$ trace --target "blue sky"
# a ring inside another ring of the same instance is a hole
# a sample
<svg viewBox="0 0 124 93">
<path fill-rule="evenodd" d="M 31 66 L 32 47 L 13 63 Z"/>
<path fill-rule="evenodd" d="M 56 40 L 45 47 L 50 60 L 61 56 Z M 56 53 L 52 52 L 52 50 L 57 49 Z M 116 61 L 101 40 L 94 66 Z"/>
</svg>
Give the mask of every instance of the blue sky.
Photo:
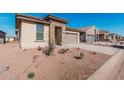
<svg viewBox="0 0 124 93">
<path fill-rule="evenodd" d="M 69 20 L 68 24 L 67 24 L 68 26 L 77 28 L 89 26 L 93 25 L 97 25 L 95 26 L 99 29 L 109 30 L 108 31 L 119 34 L 119 35 L 123 35 L 124 37 L 124 13 L 119 13 L 115 14 L 109 13 L 111 14 L 105 13 L 100 13 L 102 14 L 98 13 L 53 13 L 53 15 Z M 0 13 L 0 30 L 4 31 L 5 32 L 10 35 L 15 36 L 15 14 L 11 13 Z M 48 14 L 46 13 L 27 13 L 27 15 L 33 15 L 31 16 L 41 17 L 41 18 L 46 16 Z"/>
</svg>

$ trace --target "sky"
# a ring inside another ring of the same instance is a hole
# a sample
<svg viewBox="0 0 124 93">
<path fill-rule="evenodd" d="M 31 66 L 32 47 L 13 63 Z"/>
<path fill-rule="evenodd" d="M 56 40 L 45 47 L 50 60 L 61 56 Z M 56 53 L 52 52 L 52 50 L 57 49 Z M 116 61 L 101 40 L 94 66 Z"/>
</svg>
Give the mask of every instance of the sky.
<svg viewBox="0 0 124 93">
<path fill-rule="evenodd" d="M 58 17 L 63 18 L 69 21 L 66 25 L 74 28 L 78 28 L 90 26 L 94 25 L 98 28 L 97 29 L 107 30 L 113 33 L 116 33 L 120 35 L 124 36 L 124 13 L 52 13 L 53 15 Z M 0 13 L 0 30 L 1 30 L 7 33 L 8 35 L 15 36 L 15 14 L 13 13 Z M 23 14 L 34 16 L 41 18 L 42 18 L 48 15 L 48 13 L 25 13 Z"/>
</svg>

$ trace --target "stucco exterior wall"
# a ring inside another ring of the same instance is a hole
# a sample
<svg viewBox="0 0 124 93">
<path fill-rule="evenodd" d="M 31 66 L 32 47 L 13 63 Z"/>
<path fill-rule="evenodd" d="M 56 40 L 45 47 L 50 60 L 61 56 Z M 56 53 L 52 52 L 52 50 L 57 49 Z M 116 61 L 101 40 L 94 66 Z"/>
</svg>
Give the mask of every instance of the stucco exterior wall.
<svg viewBox="0 0 124 93">
<path fill-rule="evenodd" d="M 37 48 L 39 46 L 43 47 L 47 45 L 48 45 L 49 35 L 49 26 L 45 25 L 44 26 L 44 40 L 42 41 L 37 41 L 36 38 L 36 23 L 32 22 L 24 21 L 22 21 L 21 26 L 21 35 L 20 39 L 21 37 L 20 42 L 21 40 L 20 44 L 22 48 Z"/>
<path fill-rule="evenodd" d="M 91 42 L 98 41 L 99 38 L 98 38 L 97 34 L 99 34 L 99 31 L 95 28 L 97 27 L 93 26 L 91 28 L 84 32 L 86 32 L 86 42 L 89 42 L 87 43 Z M 91 40 L 87 39 L 90 37 L 88 36 L 92 36 L 93 39 L 89 39 Z"/>
<path fill-rule="evenodd" d="M 99 33 L 98 30 L 97 31 L 95 26 L 93 26 L 85 32 L 87 33 L 85 34 L 91 35 L 95 35 L 95 33 L 98 34 Z M 96 33 L 95 31 L 96 29 Z"/>
</svg>

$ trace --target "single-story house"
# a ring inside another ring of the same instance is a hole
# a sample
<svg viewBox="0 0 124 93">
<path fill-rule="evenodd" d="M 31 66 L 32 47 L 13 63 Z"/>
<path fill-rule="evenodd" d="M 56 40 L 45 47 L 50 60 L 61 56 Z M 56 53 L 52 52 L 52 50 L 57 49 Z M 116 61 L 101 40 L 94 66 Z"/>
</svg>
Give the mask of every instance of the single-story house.
<svg viewBox="0 0 124 93">
<path fill-rule="evenodd" d="M 51 41 L 56 45 L 62 46 L 68 44 L 78 44 L 79 42 L 79 31 L 77 31 L 77 29 L 70 28 L 65 25 L 68 23 L 68 20 L 53 16 L 54 15 L 49 15 L 44 18 L 41 18 L 30 16 L 25 15 L 21 14 L 16 14 L 16 33 L 17 37 L 16 37 L 19 44 L 22 48 L 35 48 L 39 46 L 43 47 L 47 45 Z"/>
<path fill-rule="evenodd" d="M 109 35 L 110 33 L 108 31 L 104 30 L 98 30 L 99 32 L 99 41 L 110 41 L 109 38 L 110 40 Z"/>
<path fill-rule="evenodd" d="M 6 35 L 6 37 L 5 41 L 7 42 L 11 42 L 15 40 L 15 37 L 10 35 Z"/>
<path fill-rule="evenodd" d="M 96 27 L 94 25 L 92 26 L 87 27 L 79 28 L 81 30 L 80 35 L 80 42 L 85 42 L 90 43 L 97 42 L 99 39 L 98 34 L 99 36 L 99 33 Z"/>
<path fill-rule="evenodd" d="M 118 38 L 118 35 L 114 33 L 110 33 L 109 36 L 110 41 L 112 42 L 116 42 Z"/>
<path fill-rule="evenodd" d="M 0 30 L 0 44 L 4 44 L 5 42 L 6 33 Z"/>
</svg>

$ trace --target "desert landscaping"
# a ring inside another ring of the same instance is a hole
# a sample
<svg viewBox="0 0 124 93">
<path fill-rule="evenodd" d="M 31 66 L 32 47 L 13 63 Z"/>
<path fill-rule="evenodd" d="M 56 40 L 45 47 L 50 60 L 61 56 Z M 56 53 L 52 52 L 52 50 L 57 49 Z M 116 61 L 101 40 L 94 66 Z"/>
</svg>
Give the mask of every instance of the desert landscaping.
<svg viewBox="0 0 124 93">
<path fill-rule="evenodd" d="M 99 53 L 92 51 L 88 51 L 78 48 L 68 48 L 70 49 L 64 48 L 56 47 L 53 52 L 52 55 L 48 56 L 43 53 L 42 54 L 42 49 L 26 49 L 22 50 L 18 45 L 18 44 L 14 42 L 15 43 L 7 43 L 3 45 L 0 45 L 0 79 L 19 80 L 25 80 L 29 79 L 40 80 L 85 80 L 103 64 L 111 57 L 111 55 L 107 55 L 105 54 Z"/>
</svg>

